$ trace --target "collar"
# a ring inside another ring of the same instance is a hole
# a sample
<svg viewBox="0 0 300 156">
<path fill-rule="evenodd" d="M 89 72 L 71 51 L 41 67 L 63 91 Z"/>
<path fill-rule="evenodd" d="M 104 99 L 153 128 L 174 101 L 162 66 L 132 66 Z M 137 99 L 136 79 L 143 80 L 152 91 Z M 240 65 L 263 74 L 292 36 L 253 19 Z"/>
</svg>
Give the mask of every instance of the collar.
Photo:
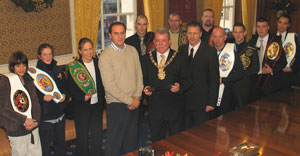
<svg viewBox="0 0 300 156">
<path fill-rule="evenodd" d="M 194 53 L 197 51 L 201 43 L 201 39 L 200 42 L 193 47 L 189 44 L 189 52 L 191 48 L 192 49 L 193 48 L 194 49 Z"/>
<path fill-rule="evenodd" d="M 164 55 L 166 60 L 167 60 L 170 50 L 170 48 L 163 54 L 162 54 L 157 51 L 157 56 L 158 54 L 160 58 L 161 56 L 159 55 Z"/>
<path fill-rule="evenodd" d="M 111 46 L 110 44 L 111 48 L 112 48 L 117 51 L 120 52 L 124 52 L 126 48 L 126 44 L 124 42 L 124 47 L 125 48 L 121 49 L 112 42 L 111 41 Z"/>
<path fill-rule="evenodd" d="M 268 42 L 269 34 L 268 34 L 263 38 L 258 37 L 258 41 L 259 40 L 263 39 L 265 44 L 266 43 Z"/>
</svg>

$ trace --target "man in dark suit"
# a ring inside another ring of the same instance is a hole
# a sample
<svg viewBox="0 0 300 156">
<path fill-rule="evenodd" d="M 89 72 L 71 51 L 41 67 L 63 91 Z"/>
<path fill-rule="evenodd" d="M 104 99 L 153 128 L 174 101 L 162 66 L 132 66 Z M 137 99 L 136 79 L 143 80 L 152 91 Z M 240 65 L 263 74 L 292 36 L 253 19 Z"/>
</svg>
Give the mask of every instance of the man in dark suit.
<svg viewBox="0 0 300 156">
<path fill-rule="evenodd" d="M 236 53 L 234 45 L 231 43 L 225 43 L 227 36 L 224 29 L 219 27 L 213 30 L 213 43 L 217 51 L 218 56 L 219 60 L 219 64 L 220 68 L 219 67 L 220 77 L 219 81 L 221 87 L 223 85 L 224 85 L 224 89 L 220 90 L 221 88 L 220 86 L 219 90 L 219 92 L 218 103 L 216 109 L 211 113 L 211 117 L 213 118 L 231 111 L 235 109 L 236 105 L 234 102 L 233 90 L 232 87 L 234 83 L 243 78 L 244 74 L 243 67 L 240 59 L 238 54 Z M 228 75 L 224 74 L 222 74 L 226 72 L 228 73 Z M 234 61 L 232 61 L 233 56 L 234 57 Z M 220 93 L 220 91 L 223 91 L 223 93 Z"/>
<path fill-rule="evenodd" d="M 214 29 L 215 28 L 220 27 L 215 25 L 214 24 L 214 11 L 212 9 L 208 8 L 202 11 L 201 22 L 202 25 L 201 26 L 202 33 L 201 38 L 202 42 L 203 42 L 209 45 L 210 46 L 212 46 L 212 33 Z"/>
<path fill-rule="evenodd" d="M 257 35 L 254 35 L 248 44 L 261 48 L 258 53 L 259 63 L 259 70 L 257 78 L 257 84 L 256 86 L 257 90 L 256 94 L 254 98 L 258 98 L 263 95 L 268 95 L 280 89 L 280 74 L 282 73 L 282 69 L 286 66 L 287 63 L 285 55 L 282 49 L 281 41 L 281 37 L 274 34 L 272 35 L 268 33 L 270 27 L 267 19 L 261 17 L 256 23 L 256 27 Z"/>
<path fill-rule="evenodd" d="M 299 41 L 298 36 L 295 32 L 295 34 L 291 33 L 288 31 L 291 25 L 290 21 L 291 21 L 290 17 L 286 15 L 282 15 L 278 18 L 277 25 L 277 36 L 281 36 L 281 40 L 283 45 L 283 49 L 285 53 L 287 59 L 287 63 L 289 63 L 283 68 L 283 72 L 281 75 L 281 84 L 282 88 L 288 88 L 297 81 L 296 76 L 300 69 L 300 47 L 298 41 Z M 291 50 L 289 51 L 286 45 L 290 45 L 288 43 L 293 43 L 293 46 L 290 44 L 291 49 L 295 49 L 295 51 Z M 292 53 L 296 52 L 295 53 L 295 54 Z"/>
<path fill-rule="evenodd" d="M 189 43 L 184 45 L 179 48 L 179 52 L 186 60 L 190 64 L 188 65 L 192 83 L 192 85 L 185 95 L 186 103 L 186 124 L 188 128 L 201 124 L 209 120 L 209 111 L 213 110 L 216 104 L 217 100 L 219 84 L 219 78 L 218 61 L 216 49 L 209 46 L 201 40 L 202 31 L 200 23 L 194 21 L 190 21 L 187 25 L 187 35 Z"/>
<path fill-rule="evenodd" d="M 250 102 L 250 98 L 253 93 L 255 90 L 255 83 L 256 85 L 255 78 L 256 76 L 259 68 L 258 59 L 257 48 L 249 45 L 245 39 L 246 34 L 246 30 L 244 25 L 241 23 L 238 23 L 234 24 L 233 29 L 234 42 L 236 46 L 237 55 L 239 55 L 242 62 L 244 71 L 245 71 L 245 75 L 242 79 L 238 81 L 233 85 L 233 89 L 236 100 L 237 98 L 238 107 L 242 107 Z"/>
<path fill-rule="evenodd" d="M 178 52 L 171 49 L 169 47 L 171 43 L 169 31 L 165 28 L 158 28 L 155 33 L 154 43 L 157 50 L 152 52 L 147 55 L 143 69 L 143 75 L 145 88 L 144 89 L 144 93 L 149 96 L 148 101 L 149 106 L 150 128 L 151 139 L 153 143 L 154 142 L 166 138 L 167 129 L 169 135 L 173 135 L 180 132 L 184 129 L 184 99 L 182 94 L 187 90 L 189 86 L 189 82 L 187 78 L 186 67 L 186 63 L 184 58 L 178 55 Z"/>
<path fill-rule="evenodd" d="M 125 43 L 131 45 L 136 48 L 137 51 L 139 55 L 141 65 L 142 63 L 143 65 L 146 54 L 147 54 L 154 49 L 153 41 L 154 35 L 154 33 L 152 32 L 147 32 L 148 22 L 148 20 L 146 16 L 144 15 L 140 15 L 136 18 L 135 25 L 136 33 L 133 35 L 127 38 L 126 37 Z M 144 118 L 144 115 L 147 109 L 147 103 L 144 94 L 142 95 L 141 104 L 139 108 L 139 127 L 141 126 Z"/>
<path fill-rule="evenodd" d="M 133 35 L 127 38 L 126 37 L 125 43 L 131 45 L 136 48 L 140 57 L 140 58 L 149 52 L 150 52 L 153 45 L 154 32 L 147 32 L 148 22 L 148 20 L 146 16 L 144 15 L 140 15 L 136 18 L 135 25 L 136 33 Z M 141 60 L 140 60 L 141 62 L 143 61 Z"/>
</svg>

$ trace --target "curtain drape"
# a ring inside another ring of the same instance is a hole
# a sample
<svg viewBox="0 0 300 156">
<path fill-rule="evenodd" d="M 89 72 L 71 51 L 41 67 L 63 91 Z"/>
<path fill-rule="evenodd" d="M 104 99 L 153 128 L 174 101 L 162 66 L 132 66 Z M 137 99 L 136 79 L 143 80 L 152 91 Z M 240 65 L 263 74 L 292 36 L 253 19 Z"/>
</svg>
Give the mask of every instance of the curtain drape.
<svg viewBox="0 0 300 156">
<path fill-rule="evenodd" d="M 210 9 L 214 10 L 214 25 L 215 25 L 219 26 L 220 22 L 221 15 L 223 4 L 223 0 L 206 0 L 204 3 L 204 7 L 205 5 L 204 9 L 212 8 Z"/>
<path fill-rule="evenodd" d="M 100 11 L 101 0 L 76 0 L 74 1 L 75 9 L 75 26 L 76 40 L 76 44 L 81 38 L 85 37 L 89 38 L 94 44 L 94 50 L 95 52 L 97 42 L 98 34 L 99 21 Z"/>
<path fill-rule="evenodd" d="M 255 15 L 256 9 L 255 10 L 256 6 L 256 0 L 242 0 L 242 16 L 243 24 L 245 25 L 247 32 L 246 40 L 249 40 L 251 37 L 253 33 L 253 28 L 255 24 L 255 17 L 256 13 Z"/>
<path fill-rule="evenodd" d="M 148 31 L 155 31 L 157 28 L 165 26 L 164 25 L 164 0 L 144 0 L 144 7 L 145 15 L 147 16 L 149 25 L 148 27 Z"/>
</svg>

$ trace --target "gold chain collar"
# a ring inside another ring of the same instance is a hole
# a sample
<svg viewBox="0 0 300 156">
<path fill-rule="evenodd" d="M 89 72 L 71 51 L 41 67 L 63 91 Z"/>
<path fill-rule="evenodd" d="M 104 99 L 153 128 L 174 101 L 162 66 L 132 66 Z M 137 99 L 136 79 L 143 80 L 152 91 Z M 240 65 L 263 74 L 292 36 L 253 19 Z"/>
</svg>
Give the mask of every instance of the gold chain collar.
<svg viewBox="0 0 300 156">
<path fill-rule="evenodd" d="M 165 68 L 172 62 L 176 55 L 177 55 L 178 51 L 175 51 L 171 57 L 165 64 L 164 66 L 160 67 L 157 63 L 157 61 L 156 63 L 153 57 L 152 52 L 149 53 L 150 58 L 152 63 L 159 69 L 160 68 L 164 69 Z"/>
</svg>

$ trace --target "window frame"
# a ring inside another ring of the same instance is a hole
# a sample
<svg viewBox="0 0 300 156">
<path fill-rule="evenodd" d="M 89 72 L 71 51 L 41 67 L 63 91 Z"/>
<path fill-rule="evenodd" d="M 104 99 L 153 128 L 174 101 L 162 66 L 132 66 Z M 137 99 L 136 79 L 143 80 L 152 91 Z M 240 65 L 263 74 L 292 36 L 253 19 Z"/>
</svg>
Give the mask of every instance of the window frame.
<svg viewBox="0 0 300 156">
<path fill-rule="evenodd" d="M 136 19 L 137 13 L 137 0 L 132 0 L 133 6 L 133 12 L 120 13 L 121 9 L 121 1 L 123 0 L 117 0 L 117 11 L 116 13 L 112 13 L 104 14 L 103 3 L 104 5 L 104 0 L 102 0 L 101 3 L 101 7 L 100 11 L 99 22 L 101 22 L 101 26 L 100 24 L 99 27 L 102 27 L 97 29 L 99 30 L 100 29 L 101 33 L 101 48 L 96 47 L 96 51 L 99 52 L 105 49 L 105 39 L 104 22 L 104 18 L 107 17 L 111 17 L 115 16 L 117 17 L 117 21 L 120 21 L 120 17 L 126 15 L 133 15 L 133 19 Z M 134 24 L 133 22 L 133 31 L 135 34 Z M 98 43 L 99 36 L 98 35 L 97 42 Z M 128 29 L 127 27 L 126 32 Z M 128 37 L 127 35 L 126 37 Z"/>
<path fill-rule="evenodd" d="M 232 27 L 229 28 L 231 31 L 233 28 L 235 16 L 235 4 L 236 0 L 233 0 L 233 4 L 231 5 L 226 5 L 226 1 L 228 0 L 223 0 L 222 8 L 223 14 L 223 21 L 222 20 L 221 18 L 220 20 L 220 24 L 218 25 L 224 28 L 225 26 L 225 21 L 226 23 L 225 16 L 225 9 L 228 8 L 232 8 L 233 12 L 232 17 L 233 20 L 230 21 L 232 26 Z M 221 26 L 221 22 L 223 22 L 223 23 L 222 24 Z"/>
</svg>

